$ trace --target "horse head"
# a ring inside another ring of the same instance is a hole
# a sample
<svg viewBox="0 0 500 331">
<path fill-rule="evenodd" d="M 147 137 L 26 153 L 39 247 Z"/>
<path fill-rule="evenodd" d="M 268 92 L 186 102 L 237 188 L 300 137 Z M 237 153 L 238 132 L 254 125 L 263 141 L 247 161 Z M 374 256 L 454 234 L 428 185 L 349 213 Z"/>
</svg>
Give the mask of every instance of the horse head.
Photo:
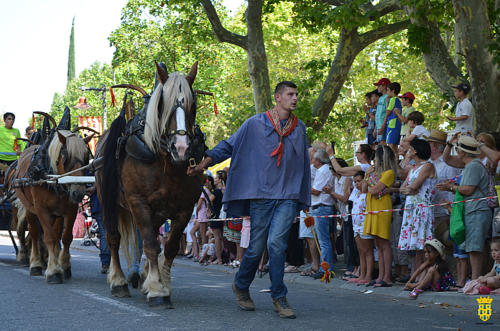
<svg viewBox="0 0 500 331">
<path fill-rule="evenodd" d="M 184 163 L 192 158 L 199 161 L 204 151 L 204 138 L 200 140 L 201 132 L 197 127 L 196 122 L 196 100 L 192 85 L 196 77 L 197 71 L 198 61 L 192 67 L 187 77 L 177 71 L 169 74 L 164 66 L 156 64 L 157 72 L 157 82 L 148 104 L 147 108 L 144 135 L 144 139 L 146 144 L 150 150 L 158 154 L 165 152 L 169 153 L 174 163 Z M 202 149 L 200 154 L 200 144 Z"/>
<path fill-rule="evenodd" d="M 89 160 L 89 152 L 87 144 L 94 135 L 89 135 L 83 139 L 77 134 L 68 130 L 60 130 L 58 129 L 50 142 L 48 150 L 48 155 L 51 171 L 55 174 L 63 174 L 82 167 L 88 164 Z M 81 201 L 85 194 L 85 186 L 82 184 L 69 184 L 69 196 L 72 201 L 76 203 L 81 202 Z M 72 174 L 76 176 L 84 176 L 84 171 L 82 170 Z"/>
</svg>

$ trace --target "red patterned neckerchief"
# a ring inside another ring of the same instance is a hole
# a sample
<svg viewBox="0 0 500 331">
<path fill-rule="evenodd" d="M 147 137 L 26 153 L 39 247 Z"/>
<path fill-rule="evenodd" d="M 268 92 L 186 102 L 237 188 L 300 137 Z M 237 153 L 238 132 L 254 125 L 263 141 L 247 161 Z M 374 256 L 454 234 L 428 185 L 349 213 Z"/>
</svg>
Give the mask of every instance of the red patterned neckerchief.
<svg viewBox="0 0 500 331">
<path fill-rule="evenodd" d="M 294 130 L 298 123 L 298 119 L 292 112 L 282 130 L 281 126 L 278 112 L 275 108 L 271 108 L 271 109 L 265 112 L 270 121 L 274 128 L 274 129 L 279 136 L 279 144 L 277 148 L 270 154 L 271 157 L 278 156 L 277 161 L 278 168 L 280 165 L 283 153 L 283 138 L 289 135 Z"/>
</svg>

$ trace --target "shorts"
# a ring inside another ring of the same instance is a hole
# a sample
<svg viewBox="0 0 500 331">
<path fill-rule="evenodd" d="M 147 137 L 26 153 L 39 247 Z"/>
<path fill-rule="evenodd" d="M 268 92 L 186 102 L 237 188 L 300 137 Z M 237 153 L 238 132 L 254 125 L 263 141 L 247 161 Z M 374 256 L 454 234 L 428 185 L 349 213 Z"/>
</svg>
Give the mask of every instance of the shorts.
<svg viewBox="0 0 500 331">
<path fill-rule="evenodd" d="M 386 140 L 387 144 L 399 145 L 400 141 L 400 130 L 397 128 L 389 128 L 387 131 L 387 135 Z"/>
<path fill-rule="evenodd" d="M 354 234 L 354 238 L 356 238 L 358 236 L 362 239 L 368 240 L 373 239 L 375 238 L 371 235 L 366 235 L 362 233 L 358 232 L 355 232 Z"/>
<path fill-rule="evenodd" d="M 304 221 L 305 217 L 305 214 L 302 210 L 300 213 L 299 233 L 299 237 L 300 239 L 309 238 L 313 238 L 313 236 L 311 228 L 307 228 L 305 225 Z"/>
<path fill-rule="evenodd" d="M 378 133 L 377 136 L 376 142 L 379 143 L 386 140 L 387 132 L 387 128 L 386 128 L 383 133 L 384 134 L 379 135 Z"/>
<path fill-rule="evenodd" d="M 480 210 L 464 215 L 465 234 L 465 252 L 483 252 L 485 242 L 491 229 L 492 221 L 492 215 L 490 209 L 486 210 Z"/>
<path fill-rule="evenodd" d="M 213 229 L 223 229 L 224 225 L 224 221 L 209 221 L 209 227 Z"/>
<path fill-rule="evenodd" d="M 376 139 L 373 135 L 373 131 L 368 132 L 367 130 L 366 136 L 367 144 L 371 145 L 375 144 L 376 140 Z"/>
<path fill-rule="evenodd" d="M 455 258 L 464 259 L 468 258 L 468 256 L 467 252 L 464 251 L 466 250 L 461 249 L 460 246 L 454 243 L 453 244 L 453 257 Z"/>
</svg>

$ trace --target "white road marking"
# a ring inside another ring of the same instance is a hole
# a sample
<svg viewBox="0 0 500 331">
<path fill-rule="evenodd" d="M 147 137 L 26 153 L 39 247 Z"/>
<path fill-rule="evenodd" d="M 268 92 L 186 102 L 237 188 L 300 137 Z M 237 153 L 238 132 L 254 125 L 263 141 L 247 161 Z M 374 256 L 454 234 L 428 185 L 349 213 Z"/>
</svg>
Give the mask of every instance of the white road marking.
<svg viewBox="0 0 500 331">
<path fill-rule="evenodd" d="M 88 291 L 77 289 L 70 289 L 71 292 L 88 297 L 97 301 L 99 301 L 113 306 L 123 310 L 138 314 L 144 317 L 158 317 L 161 315 L 151 312 L 147 311 L 125 303 L 106 297 Z"/>
</svg>

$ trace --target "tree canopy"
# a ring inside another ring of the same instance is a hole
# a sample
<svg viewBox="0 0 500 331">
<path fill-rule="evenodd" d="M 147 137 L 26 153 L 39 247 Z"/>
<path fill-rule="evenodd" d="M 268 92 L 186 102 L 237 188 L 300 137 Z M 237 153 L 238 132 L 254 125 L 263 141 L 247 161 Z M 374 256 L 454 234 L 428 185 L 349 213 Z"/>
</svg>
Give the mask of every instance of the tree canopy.
<svg viewBox="0 0 500 331">
<path fill-rule="evenodd" d="M 219 115 L 214 114 L 214 99 L 200 95 L 198 121 L 207 135 L 209 147 L 227 137 L 256 112 L 265 111 L 272 103 L 272 88 L 281 80 L 292 80 L 298 85 L 300 93 L 297 115 L 307 124 L 309 139 L 337 140 L 340 153 L 347 157 L 352 151 L 350 143 L 364 138 L 364 131 L 360 128 L 359 119 L 365 115 L 362 109 L 365 93 L 374 89 L 373 83 L 383 76 L 401 84 L 402 92 L 411 91 L 416 95 L 415 107 L 426 115 L 426 127 L 450 129 L 445 117 L 453 111 L 454 100 L 451 85 L 467 79 L 472 83 L 472 100 L 476 109 L 477 129 L 483 131 L 499 131 L 497 118 L 497 107 L 483 97 L 482 88 L 500 98 L 500 90 L 498 65 L 500 58 L 498 9 L 500 1 L 488 0 L 483 8 L 480 1 L 408 0 L 352 1 L 320 0 L 289 1 L 271 0 L 249 0 L 232 16 L 219 1 L 201 0 L 130 0 L 122 10 L 121 25 L 108 37 L 115 49 L 112 64 L 95 64 L 81 72 L 77 78 L 70 82 L 64 95 L 55 94 L 52 109 L 54 115 L 60 116 L 65 105 L 75 105 L 81 93 L 78 88 L 83 85 L 98 87 L 121 83 L 135 84 L 150 91 L 154 81 L 154 62 L 166 62 L 169 71 L 186 72 L 195 60 L 200 62 L 195 88 L 215 93 Z M 88 102 L 95 107 L 87 111 L 76 111 L 72 114 L 101 115 L 100 95 L 85 91 Z M 486 22 L 473 30 L 467 10 Z M 111 108 L 109 118 L 114 119 L 119 108 Z M 480 79 L 479 73 L 485 70 L 489 75 Z M 124 91 L 116 91 L 117 99 L 123 96 Z M 143 105 L 138 95 L 136 104 Z"/>
</svg>

